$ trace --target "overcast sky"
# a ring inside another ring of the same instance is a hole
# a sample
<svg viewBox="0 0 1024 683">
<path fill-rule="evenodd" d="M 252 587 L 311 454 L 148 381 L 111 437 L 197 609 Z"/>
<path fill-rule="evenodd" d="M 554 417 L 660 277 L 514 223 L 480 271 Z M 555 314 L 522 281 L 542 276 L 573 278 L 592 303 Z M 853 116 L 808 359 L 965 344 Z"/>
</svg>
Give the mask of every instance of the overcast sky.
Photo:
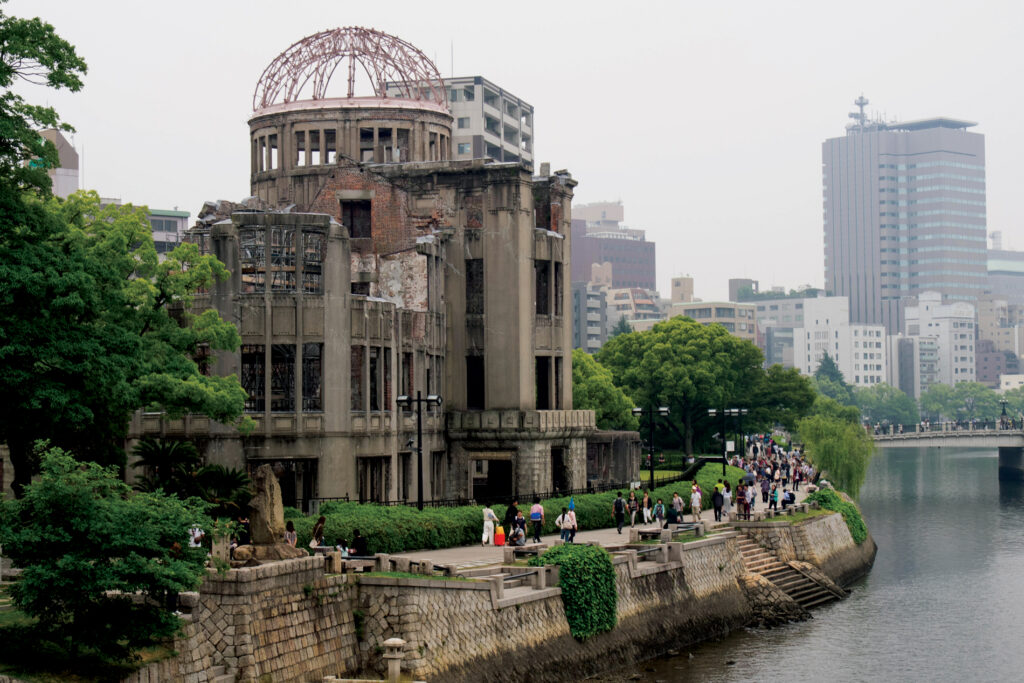
<svg viewBox="0 0 1024 683">
<path fill-rule="evenodd" d="M 249 194 L 248 126 L 254 88 L 263 69 L 288 46 L 311 33 L 341 26 L 367 26 L 398 35 L 434 58 L 443 76 L 455 75 L 482 75 L 535 106 L 535 161 L 570 170 L 578 182 L 576 203 L 622 199 L 627 223 L 657 243 L 658 288 L 667 297 L 671 276 L 694 275 L 696 295 L 707 300 L 726 297 L 729 277 L 752 277 L 764 287 L 823 283 L 821 200 L 821 142 L 843 133 L 852 102 L 863 91 L 872 110 L 893 120 L 948 116 L 978 121 L 975 131 L 986 135 L 988 227 L 1004 232 L 1004 245 L 1024 250 L 1024 203 L 1018 200 L 1024 167 L 1015 162 L 1024 146 L 1021 34 L 1024 3 L 1016 2 L 626 2 L 348 2 L 178 1 L 173 3 L 64 0 L 12 0 L 2 11 L 14 16 L 41 16 L 77 48 L 90 67 L 83 91 L 71 95 L 19 87 L 31 102 L 49 102 L 76 130 L 75 145 L 84 152 L 84 186 L 128 202 L 198 212 L 204 199 L 239 199 Z"/>
</svg>

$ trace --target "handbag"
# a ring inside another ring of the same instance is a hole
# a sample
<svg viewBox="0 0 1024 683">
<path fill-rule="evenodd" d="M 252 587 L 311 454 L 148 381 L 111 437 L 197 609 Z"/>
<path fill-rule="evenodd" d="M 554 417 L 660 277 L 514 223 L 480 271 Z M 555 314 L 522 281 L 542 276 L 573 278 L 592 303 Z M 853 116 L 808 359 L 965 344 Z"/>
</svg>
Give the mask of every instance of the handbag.
<svg viewBox="0 0 1024 683">
<path fill-rule="evenodd" d="M 315 549 L 320 546 L 319 545 L 314 537 L 309 543 L 309 548 L 314 549 Z"/>
</svg>

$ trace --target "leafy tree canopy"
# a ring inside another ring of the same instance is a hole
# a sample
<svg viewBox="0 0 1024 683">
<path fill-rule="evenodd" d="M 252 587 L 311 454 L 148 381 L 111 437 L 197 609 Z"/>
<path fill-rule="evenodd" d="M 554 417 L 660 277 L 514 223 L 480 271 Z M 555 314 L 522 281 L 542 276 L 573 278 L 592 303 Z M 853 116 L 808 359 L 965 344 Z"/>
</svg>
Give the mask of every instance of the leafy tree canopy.
<svg viewBox="0 0 1024 683">
<path fill-rule="evenodd" d="M 574 349 L 572 359 L 573 399 L 574 409 L 595 410 L 598 428 L 613 430 L 636 430 L 638 426 L 637 418 L 630 413 L 634 405 L 628 396 L 613 383 L 611 372 L 602 366 L 590 355 L 580 349 Z"/>
<path fill-rule="evenodd" d="M 622 315 L 610 332 L 610 338 L 613 338 L 619 335 L 634 332 L 628 322 L 625 315 Z"/>
<path fill-rule="evenodd" d="M 1002 413 L 998 394 L 993 390 L 978 382 L 960 382 L 952 387 L 940 384 L 931 385 L 922 395 L 920 401 L 922 411 L 933 420 L 950 420 L 971 419 L 994 420 Z"/>
<path fill-rule="evenodd" d="M 793 368 L 787 369 L 776 363 L 759 377 L 750 398 L 751 412 L 751 427 L 757 426 L 768 428 L 777 423 L 781 424 L 790 432 L 795 428 L 797 420 L 808 414 L 818 395 L 811 380 Z"/>
<path fill-rule="evenodd" d="M 0 215 L 0 358 L 0 390 L 7 398 L 6 410 L 0 412 L 0 439 L 8 443 L 15 470 L 14 488 L 17 493 L 34 472 L 33 443 L 41 437 L 99 463 L 123 463 L 121 444 L 132 411 L 146 407 L 165 410 L 173 417 L 188 412 L 204 414 L 223 422 L 235 422 L 243 412 L 245 395 L 235 376 L 205 376 L 194 359 L 201 350 L 232 350 L 240 343 L 237 329 L 211 309 L 197 315 L 189 312 L 194 292 L 227 275 L 224 266 L 212 256 L 200 254 L 195 244 L 181 244 L 161 262 L 157 259 L 145 207 L 102 205 L 96 192 L 78 192 L 64 201 L 21 193 L 16 203 L 19 212 Z"/>
<path fill-rule="evenodd" d="M 817 415 L 856 425 L 861 424 L 861 415 L 859 409 L 854 406 L 846 406 L 823 394 L 819 394 L 815 399 L 810 411 L 810 415 Z"/>
<path fill-rule="evenodd" d="M 668 406 L 672 414 L 668 417 L 685 435 L 687 452 L 692 453 L 694 437 L 706 436 L 719 428 L 717 421 L 712 425 L 707 416 L 708 407 L 743 407 L 749 405 L 750 395 L 762 372 L 763 356 L 757 347 L 728 333 L 721 325 L 702 325 L 687 317 L 679 316 L 657 324 L 649 331 L 617 336 L 606 343 L 597 356 L 597 360 L 611 371 L 615 384 L 623 389 L 638 406 Z"/>
<path fill-rule="evenodd" d="M 130 659 L 139 648 L 173 635 L 180 626 L 178 618 L 164 608 L 166 594 L 196 589 L 204 570 L 205 549 L 188 547 L 189 529 L 210 522 L 199 500 L 182 501 L 161 493 L 135 493 L 119 479 L 116 469 L 77 461 L 60 449 L 55 448 L 41 454 L 41 477 L 26 486 L 24 498 L 4 505 L 12 523 L 0 526 L 0 537 L 5 553 L 23 572 L 10 591 L 16 607 L 39 621 L 35 627 L 39 641 L 51 643 L 74 654 L 80 651 L 98 652 L 114 660 Z M 157 602 L 135 602 L 131 596 L 139 591 Z"/>
<path fill-rule="evenodd" d="M 900 390 L 886 383 L 883 383 L 864 388 L 855 388 L 853 392 L 855 401 L 865 418 L 874 423 L 886 421 L 892 424 L 914 425 L 919 421 L 918 407 L 915 400 Z"/>
<path fill-rule="evenodd" d="M 798 424 L 799 435 L 804 444 L 804 452 L 810 460 L 836 488 L 844 491 L 856 498 L 865 479 L 869 462 L 875 451 L 875 444 L 862 426 L 842 419 L 816 414 L 800 420 Z"/>
<path fill-rule="evenodd" d="M 61 123 L 54 108 L 30 104 L 11 90 L 17 83 L 23 82 L 76 92 L 82 88 L 82 77 L 87 71 L 86 63 L 76 54 L 74 47 L 57 35 L 51 25 L 37 18 L 25 19 L 7 16 L 0 10 L 0 87 L 4 91 L 0 98 L 0 182 L 4 193 L 29 188 L 49 193 L 51 185 L 46 169 L 59 166 L 56 147 L 41 137 L 38 130 L 44 128 L 58 128 L 69 132 L 72 127 Z"/>
</svg>

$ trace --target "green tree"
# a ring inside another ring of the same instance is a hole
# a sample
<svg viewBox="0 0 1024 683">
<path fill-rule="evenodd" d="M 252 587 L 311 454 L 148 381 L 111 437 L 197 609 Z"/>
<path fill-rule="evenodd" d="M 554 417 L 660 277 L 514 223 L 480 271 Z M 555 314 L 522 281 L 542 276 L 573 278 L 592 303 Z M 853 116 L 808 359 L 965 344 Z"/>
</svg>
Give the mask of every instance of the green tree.
<svg viewBox="0 0 1024 683">
<path fill-rule="evenodd" d="M 952 420 L 977 418 L 984 420 L 994 420 L 1001 412 L 998 394 L 993 390 L 977 382 L 960 382 L 952 387 L 940 384 L 932 385 L 922 395 L 920 401 L 922 411 L 935 420 Z"/>
<path fill-rule="evenodd" d="M 634 405 L 628 396 L 613 383 L 612 373 L 601 365 L 590 355 L 580 349 L 574 349 L 572 359 L 573 395 L 573 405 L 575 409 L 594 410 L 598 428 L 612 430 L 636 430 L 638 426 L 637 418 L 630 413 Z"/>
<path fill-rule="evenodd" d="M 39 641 L 52 643 L 75 656 L 83 652 L 98 652 L 113 660 L 130 659 L 139 648 L 173 635 L 181 625 L 178 618 L 164 607 L 167 595 L 197 588 L 204 570 L 205 550 L 188 547 L 189 528 L 206 525 L 205 505 L 195 498 L 185 502 L 166 494 L 134 492 L 118 478 L 117 470 L 79 461 L 57 447 L 41 454 L 41 476 L 25 487 L 25 498 L 5 504 L 12 523 L 0 527 L 0 538 L 5 552 L 23 573 L 11 590 L 13 602 L 20 610 L 38 620 L 35 628 Z M 151 601 L 133 601 L 135 592 L 148 597 Z"/>
<path fill-rule="evenodd" d="M 209 512 L 212 517 L 235 517 L 244 511 L 252 496 L 250 477 L 244 471 L 213 464 L 204 466 L 200 455 L 192 442 L 149 438 L 141 439 L 132 451 L 139 459 L 132 465 L 147 472 L 136 484 L 137 489 L 143 491 L 163 491 L 184 500 L 194 496 L 212 505 Z"/>
<path fill-rule="evenodd" d="M 28 19 L 7 16 L 0 10 L 0 87 L 5 91 L 0 98 L 0 200 L 10 200 L 16 191 L 29 188 L 48 194 L 52 185 L 46 170 L 60 165 L 54 144 L 40 137 L 39 129 L 52 127 L 70 131 L 71 127 L 62 123 L 53 108 L 29 104 L 11 88 L 21 82 L 77 92 L 82 86 L 82 77 L 88 68 L 71 45 L 57 35 L 53 27 L 38 18 Z M 3 209 L 10 210 L 5 202 Z"/>
<path fill-rule="evenodd" d="M 811 461 L 835 487 L 846 492 L 852 497 L 856 498 L 865 479 L 869 462 L 875 451 L 875 444 L 862 426 L 843 420 L 822 415 L 812 415 L 801 420 L 798 424 L 799 435 L 804 444 L 804 452 Z"/>
<path fill-rule="evenodd" d="M 610 332 L 609 338 L 613 338 L 623 334 L 627 334 L 634 331 L 628 322 L 625 315 L 621 315 L 617 322 Z"/>
<path fill-rule="evenodd" d="M 719 429 L 718 421 L 711 422 L 707 415 L 707 408 L 744 407 L 749 404 L 751 393 L 762 373 L 763 356 L 757 347 L 732 335 L 721 325 L 702 325 L 689 318 L 680 316 L 657 324 L 650 330 L 616 337 L 608 341 L 598 354 L 597 360 L 611 371 L 615 384 L 620 387 L 640 406 L 668 406 L 672 412 L 669 418 L 683 432 L 685 452 L 693 453 L 694 442 Z"/>
<path fill-rule="evenodd" d="M 939 421 L 957 418 L 957 412 L 955 407 L 951 409 L 953 402 L 953 388 L 944 384 L 933 384 L 920 395 L 920 409 L 930 420 Z"/>
<path fill-rule="evenodd" d="M 886 383 L 881 383 L 865 388 L 854 388 L 854 395 L 855 402 L 862 412 L 872 423 L 886 421 L 892 424 L 914 425 L 920 420 L 917 404 L 915 400 L 900 390 Z"/>
<path fill-rule="evenodd" d="M 860 411 L 857 407 L 843 405 L 831 398 L 822 394 L 818 394 L 810 410 L 810 414 L 833 419 L 850 424 L 859 425 L 861 422 L 861 415 Z"/>
<path fill-rule="evenodd" d="M 236 328 L 211 309 L 196 315 L 189 312 L 194 292 L 227 275 L 224 266 L 210 255 L 201 255 L 194 244 L 182 244 L 159 263 L 144 206 L 101 206 L 97 193 L 76 193 L 64 201 L 20 195 L 21 214 L 0 216 L 0 353 L 0 387 L 9 403 L 0 414 L 0 438 L 8 443 L 15 470 L 14 487 L 17 494 L 36 470 L 32 444 L 41 437 L 99 463 L 123 464 L 122 444 L 131 412 L 141 408 L 164 410 L 171 416 L 197 412 L 226 423 L 235 422 L 243 412 L 245 394 L 235 376 L 204 376 L 194 360 L 201 351 L 234 350 L 241 341 Z"/>
<path fill-rule="evenodd" d="M 838 367 L 829 354 L 825 353 L 814 375 L 816 386 L 819 392 L 835 400 L 844 405 L 854 405 L 854 401 L 852 388 L 847 383 Z"/>
<path fill-rule="evenodd" d="M 793 368 L 787 369 L 776 363 L 758 378 L 750 399 L 750 426 L 770 427 L 777 423 L 783 425 L 789 432 L 794 429 L 798 420 L 809 413 L 815 400 L 818 395 L 812 381 Z"/>
</svg>

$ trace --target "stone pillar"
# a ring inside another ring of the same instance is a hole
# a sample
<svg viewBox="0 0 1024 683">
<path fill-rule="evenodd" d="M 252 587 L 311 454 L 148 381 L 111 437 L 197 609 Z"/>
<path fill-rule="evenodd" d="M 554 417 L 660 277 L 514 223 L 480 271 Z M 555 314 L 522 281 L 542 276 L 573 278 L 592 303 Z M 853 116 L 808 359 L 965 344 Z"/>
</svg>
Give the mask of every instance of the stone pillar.
<svg viewBox="0 0 1024 683">
<path fill-rule="evenodd" d="M 1013 481 L 1024 481 L 1024 447 L 999 447 L 998 452 L 998 476 L 999 480 Z"/>
<path fill-rule="evenodd" d="M 387 662 L 389 683 L 397 683 L 400 679 L 401 664 L 403 657 L 403 648 L 407 642 L 399 638 L 390 638 L 383 643 L 385 650 L 383 657 Z"/>
</svg>

